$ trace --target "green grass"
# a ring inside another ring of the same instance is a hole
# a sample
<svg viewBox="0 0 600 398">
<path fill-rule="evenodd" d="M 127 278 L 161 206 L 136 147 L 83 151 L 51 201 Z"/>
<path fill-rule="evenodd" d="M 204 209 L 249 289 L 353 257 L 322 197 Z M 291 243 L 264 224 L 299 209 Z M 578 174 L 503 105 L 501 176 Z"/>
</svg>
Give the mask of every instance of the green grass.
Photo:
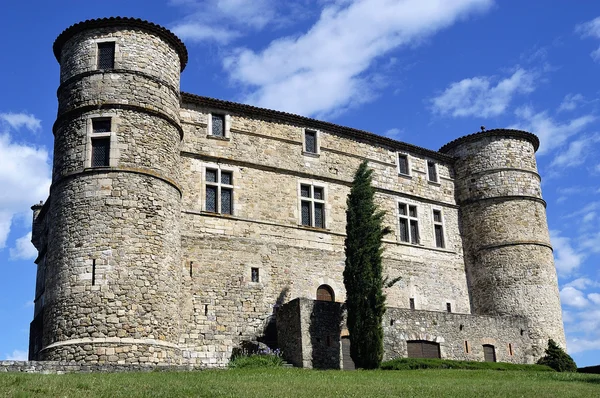
<svg viewBox="0 0 600 398">
<path fill-rule="evenodd" d="M 332 397 L 478 397 L 600 397 L 600 376 L 575 373 L 469 370 L 353 371 L 321 371 L 298 369 L 273 368 L 269 369 L 240 369 L 178 373 L 172 372 L 45 375 L 6 373 L 0 374 L 0 397 L 73 397 L 80 398 L 103 397 L 315 397 L 321 396 Z"/>
<path fill-rule="evenodd" d="M 235 358 L 229 362 L 229 368 L 235 368 L 239 369 L 246 368 L 269 368 L 280 367 L 283 365 L 283 361 L 281 357 L 274 355 L 262 355 L 254 354 L 247 356 L 239 356 Z"/>
<path fill-rule="evenodd" d="M 431 359 L 405 358 L 399 358 L 382 363 L 381 369 L 386 370 L 403 370 L 426 369 L 452 369 L 475 370 L 500 370 L 505 371 L 509 370 L 518 371 L 533 371 L 542 372 L 546 371 L 555 372 L 552 368 L 544 365 L 530 364 L 515 364 L 499 362 L 455 361 L 457 360 Z"/>
</svg>

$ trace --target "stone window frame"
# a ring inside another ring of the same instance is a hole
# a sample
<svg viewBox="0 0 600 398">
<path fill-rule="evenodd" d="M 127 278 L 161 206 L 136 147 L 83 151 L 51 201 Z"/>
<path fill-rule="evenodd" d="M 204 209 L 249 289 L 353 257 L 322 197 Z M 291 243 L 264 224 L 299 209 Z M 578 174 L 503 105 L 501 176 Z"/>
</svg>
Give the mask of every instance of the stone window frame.
<svg viewBox="0 0 600 398">
<path fill-rule="evenodd" d="M 109 112 L 105 113 L 96 113 L 88 115 L 86 121 L 85 148 L 86 146 L 84 164 L 84 169 L 97 168 L 103 168 L 101 167 L 92 167 L 92 140 L 98 138 L 110 138 L 109 161 L 109 165 L 103 167 L 116 167 L 118 164 L 120 153 L 117 140 L 117 134 L 119 123 L 119 117 L 114 113 Z M 93 121 L 98 119 L 110 119 L 111 124 L 110 132 L 94 133 L 93 128 Z"/>
<path fill-rule="evenodd" d="M 235 184 L 237 180 L 237 177 L 235 172 L 235 168 L 229 166 L 225 166 L 215 163 L 204 163 L 202 166 L 202 187 L 201 208 L 203 212 L 224 216 L 237 216 L 236 197 L 236 188 Z M 213 212 L 206 209 L 206 189 L 207 185 L 218 187 L 217 194 L 217 211 Z M 221 212 L 221 188 L 222 186 L 231 190 L 231 214 Z M 207 184 L 206 175 L 206 170 L 208 169 L 217 170 L 217 182 L 213 183 L 211 182 Z M 232 176 L 233 184 L 223 184 L 220 182 L 221 178 L 221 171 L 230 172 Z"/>
<path fill-rule="evenodd" d="M 250 268 L 251 272 L 251 280 L 249 280 L 253 283 L 260 283 L 261 280 L 260 275 L 260 268 L 258 267 L 252 267 Z M 256 275 L 256 278 L 253 277 Z"/>
<path fill-rule="evenodd" d="M 441 185 L 440 178 L 438 162 L 435 161 L 430 159 L 425 159 L 426 171 L 427 179 L 428 183 L 432 184 L 433 185 Z M 436 179 L 435 180 L 431 179 L 431 177 L 429 171 L 429 164 L 432 163 L 434 167 L 435 171 L 435 175 Z"/>
<path fill-rule="evenodd" d="M 108 71 L 118 69 L 121 62 L 121 55 L 120 46 L 116 37 L 107 37 L 105 38 L 101 38 L 93 40 L 94 46 L 93 69 L 98 70 L 104 70 Z M 98 69 L 98 58 L 99 54 L 98 45 L 100 43 L 106 43 L 109 42 L 113 42 L 115 47 L 114 52 L 113 69 Z"/>
<path fill-rule="evenodd" d="M 444 213 L 443 209 L 441 207 L 433 206 L 431 210 L 431 217 L 433 228 L 433 246 L 439 249 L 447 249 L 447 242 L 446 229 Z M 436 226 L 441 227 L 442 233 L 442 245 L 438 247 L 436 236 L 436 231 L 435 233 Z M 441 222 L 435 221 L 435 212 L 440 212 Z"/>
<path fill-rule="evenodd" d="M 311 228 L 327 230 L 329 229 L 328 215 L 329 211 L 327 204 L 328 196 L 328 189 L 327 184 L 309 180 L 299 180 L 297 185 L 298 207 L 298 218 L 299 226 L 305 228 Z M 314 205 L 315 201 L 323 204 L 323 227 L 315 227 L 314 210 Z M 304 225 L 302 222 L 302 201 L 309 201 L 311 204 L 311 225 Z M 302 197 L 301 192 L 301 185 L 307 185 L 311 187 L 311 198 Z M 323 200 L 314 199 L 314 187 L 321 188 L 323 189 Z"/>
<path fill-rule="evenodd" d="M 398 235 L 397 236 L 397 242 L 404 244 L 408 244 L 418 246 L 423 246 L 422 239 L 421 223 L 419 221 L 419 215 L 421 212 L 421 207 L 419 204 L 409 200 L 401 199 L 397 199 L 395 209 Z M 401 238 L 401 225 L 400 218 L 408 219 L 408 241 L 403 241 Z M 410 227 L 411 221 L 416 221 L 417 231 L 417 241 L 413 243 L 412 240 L 411 229 Z M 400 215 L 400 205 L 406 205 L 406 209 L 407 211 L 406 215 Z M 414 206 L 416 209 L 416 217 L 410 216 L 410 207 Z"/>
<path fill-rule="evenodd" d="M 396 151 L 396 158 L 397 174 L 400 176 L 408 178 L 412 178 L 412 174 L 411 170 L 412 166 L 412 159 L 411 155 L 407 152 L 402 151 L 398 151 L 397 153 Z M 400 170 L 400 157 L 404 157 L 406 158 L 407 168 L 407 173 L 402 173 Z"/>
<path fill-rule="evenodd" d="M 308 128 L 304 128 L 302 131 L 302 154 L 306 156 L 315 157 L 319 157 L 321 152 L 320 150 L 321 142 L 321 131 L 316 129 Z M 307 151 L 306 144 L 306 131 L 315 132 L 315 152 Z"/>
<path fill-rule="evenodd" d="M 207 138 L 223 140 L 231 140 L 231 115 L 225 112 L 217 111 L 210 111 L 207 115 Z M 224 127 L 223 136 L 217 136 L 212 134 L 212 130 L 213 124 L 212 119 L 213 115 L 220 115 L 224 117 Z"/>
</svg>

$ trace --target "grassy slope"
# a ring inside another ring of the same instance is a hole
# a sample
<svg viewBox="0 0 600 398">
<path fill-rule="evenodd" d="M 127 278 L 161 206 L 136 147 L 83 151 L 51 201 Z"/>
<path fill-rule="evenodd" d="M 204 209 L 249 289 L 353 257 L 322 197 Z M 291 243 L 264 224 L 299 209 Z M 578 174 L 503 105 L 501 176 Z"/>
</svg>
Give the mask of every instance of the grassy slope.
<svg viewBox="0 0 600 398">
<path fill-rule="evenodd" d="M 600 397 L 600 376 L 572 373 L 469 370 L 358 371 L 354 372 L 330 371 L 316 371 L 297 369 L 254 369 L 247 370 L 209 371 L 181 373 L 158 372 L 147 373 L 92 374 L 43 375 L 6 373 L 0 375 L 0 396 L 17 397 L 134 397 L 139 396 L 162 397 L 311 397 L 323 396 L 332 397 L 385 397 L 390 396 L 413 397 L 576 397 Z"/>
</svg>

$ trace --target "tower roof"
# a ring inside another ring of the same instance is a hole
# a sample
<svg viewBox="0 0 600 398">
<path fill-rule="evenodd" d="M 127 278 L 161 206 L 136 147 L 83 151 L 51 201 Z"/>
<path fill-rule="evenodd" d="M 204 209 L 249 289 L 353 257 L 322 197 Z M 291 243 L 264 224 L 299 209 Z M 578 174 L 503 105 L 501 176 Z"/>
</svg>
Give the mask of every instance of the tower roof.
<svg viewBox="0 0 600 398">
<path fill-rule="evenodd" d="M 116 27 L 116 26 L 142 29 L 156 34 L 162 38 L 174 47 L 178 54 L 180 59 L 181 71 L 183 71 L 188 61 L 188 52 L 183 42 L 171 31 L 161 26 L 151 22 L 136 18 L 122 17 L 110 17 L 106 18 L 92 19 L 77 23 L 64 30 L 57 38 L 53 45 L 53 51 L 56 58 L 59 62 L 62 49 L 67 40 L 68 40 L 76 34 L 86 30 L 108 27 Z"/>
<path fill-rule="evenodd" d="M 446 144 L 439 149 L 439 152 L 446 153 L 452 149 L 456 148 L 456 147 L 465 143 L 475 141 L 485 137 L 499 137 L 520 138 L 529 141 L 534 146 L 534 151 L 538 150 L 540 144 L 539 139 L 535 134 L 523 130 L 511 129 L 492 129 L 463 136 L 452 141 Z"/>
</svg>

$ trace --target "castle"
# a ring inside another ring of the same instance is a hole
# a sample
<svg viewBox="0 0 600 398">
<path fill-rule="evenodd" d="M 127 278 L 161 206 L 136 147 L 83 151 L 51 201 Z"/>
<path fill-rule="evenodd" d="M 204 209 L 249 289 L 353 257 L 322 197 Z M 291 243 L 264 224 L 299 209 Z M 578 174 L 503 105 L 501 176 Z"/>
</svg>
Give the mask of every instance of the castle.
<svg viewBox="0 0 600 398">
<path fill-rule="evenodd" d="M 346 199 L 355 170 L 364 159 L 372 169 L 376 200 L 393 232 L 385 238 L 383 258 L 386 275 L 403 279 L 386 291 L 388 309 L 384 318 L 385 358 L 404 356 L 531 363 L 542 355 L 549 337 L 566 346 L 557 283 L 535 155 L 540 141 L 531 132 L 501 129 L 484 131 L 459 138 L 434 151 L 366 132 L 292 114 L 180 92 L 180 76 L 189 58 L 184 44 L 167 29 L 137 18 L 104 18 L 77 23 L 61 33 L 52 47 L 60 66 L 52 184 L 47 202 L 33 206 L 33 242 L 38 251 L 34 318 L 30 330 L 30 359 L 123 364 L 185 364 L 198 367 L 223 367 L 244 341 L 262 339 L 283 348 L 287 360 L 298 366 L 349 368 L 347 329 L 344 324 L 344 248 Z"/>
</svg>

